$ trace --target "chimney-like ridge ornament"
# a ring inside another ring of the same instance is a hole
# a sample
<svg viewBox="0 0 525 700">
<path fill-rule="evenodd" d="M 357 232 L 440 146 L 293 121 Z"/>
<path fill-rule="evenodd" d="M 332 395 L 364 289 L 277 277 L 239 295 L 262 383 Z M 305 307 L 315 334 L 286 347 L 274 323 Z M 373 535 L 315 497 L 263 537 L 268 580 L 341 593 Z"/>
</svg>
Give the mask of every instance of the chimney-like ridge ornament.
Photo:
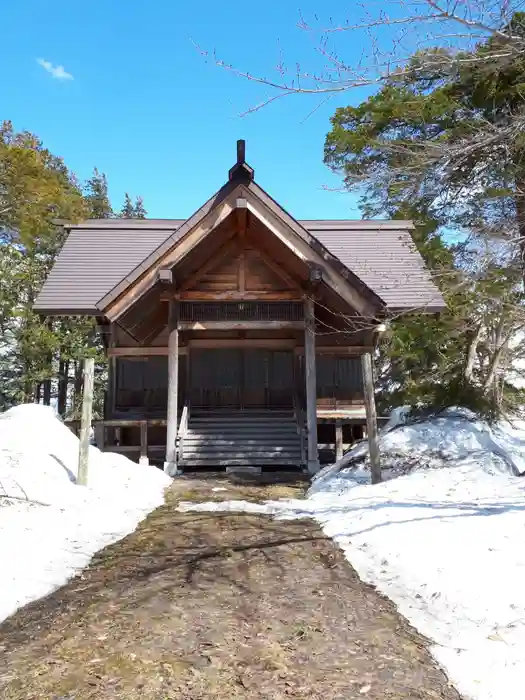
<svg viewBox="0 0 525 700">
<path fill-rule="evenodd" d="M 254 170 L 247 164 L 245 159 L 246 145 L 245 140 L 241 139 L 237 141 L 237 160 L 234 166 L 229 171 L 229 181 L 249 182 L 254 179 Z"/>
<path fill-rule="evenodd" d="M 242 139 L 237 141 L 237 164 L 241 164 L 245 163 L 245 157 L 246 145 L 245 140 Z"/>
</svg>

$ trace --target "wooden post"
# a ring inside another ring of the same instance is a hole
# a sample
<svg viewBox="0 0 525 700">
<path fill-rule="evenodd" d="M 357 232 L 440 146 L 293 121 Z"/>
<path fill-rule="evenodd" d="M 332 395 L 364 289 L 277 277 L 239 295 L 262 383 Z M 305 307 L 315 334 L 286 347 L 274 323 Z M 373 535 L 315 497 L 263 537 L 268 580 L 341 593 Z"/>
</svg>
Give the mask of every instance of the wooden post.
<svg viewBox="0 0 525 700">
<path fill-rule="evenodd" d="M 139 465 L 149 466 L 148 451 L 148 424 L 146 420 L 142 420 L 140 423 L 140 450 Z"/>
<path fill-rule="evenodd" d="M 110 355 L 108 363 L 108 379 L 106 395 L 105 416 L 103 417 L 107 419 L 113 417 L 116 409 L 117 372 L 116 358 L 112 355 Z M 116 346 L 116 333 L 115 324 L 111 323 L 110 327 L 108 347 L 108 355 Z"/>
<path fill-rule="evenodd" d="M 95 443 L 97 447 L 100 451 L 104 451 L 105 445 L 105 426 L 103 421 L 96 422 L 94 427 Z"/>
<path fill-rule="evenodd" d="M 83 485 L 87 485 L 88 475 L 89 440 L 91 427 L 93 396 L 94 372 L 94 358 L 86 358 L 84 364 L 82 411 L 79 450 L 79 455 L 77 484 Z"/>
<path fill-rule="evenodd" d="M 373 484 L 381 482 L 382 478 L 380 460 L 375 399 L 373 372 L 372 357 L 371 352 L 367 352 L 361 355 L 364 390 L 364 394 L 367 424 L 367 430 L 371 468 L 371 480 Z"/>
<path fill-rule="evenodd" d="M 166 458 L 164 465 L 164 471 L 174 477 L 177 473 L 177 459 L 176 448 L 178 412 L 178 369 L 179 329 L 178 331 L 179 313 L 178 302 L 175 300 L 171 300 L 169 306 L 169 319 L 168 366 L 168 398 L 167 413 Z"/>
<path fill-rule="evenodd" d="M 305 372 L 308 443 L 308 458 L 307 462 L 308 472 L 312 474 L 319 470 L 317 428 L 317 404 L 316 361 L 315 338 L 315 320 L 314 301 L 309 297 L 305 301 Z"/>
<path fill-rule="evenodd" d="M 343 457 L 343 430 L 342 421 L 338 418 L 335 423 L 335 458 L 337 462 Z"/>
</svg>

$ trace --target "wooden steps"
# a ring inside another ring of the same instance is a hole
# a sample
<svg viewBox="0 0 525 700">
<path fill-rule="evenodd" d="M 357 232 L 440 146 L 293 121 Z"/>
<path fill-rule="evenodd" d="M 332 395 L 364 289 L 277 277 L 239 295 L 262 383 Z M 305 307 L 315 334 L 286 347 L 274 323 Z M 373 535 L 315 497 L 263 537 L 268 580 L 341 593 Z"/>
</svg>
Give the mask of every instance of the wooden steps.
<svg viewBox="0 0 525 700">
<path fill-rule="evenodd" d="M 179 463 L 181 468 L 202 467 L 301 467 L 301 441 L 296 421 L 292 411 L 218 411 L 195 411 L 190 415 L 187 432 L 183 441 Z"/>
</svg>

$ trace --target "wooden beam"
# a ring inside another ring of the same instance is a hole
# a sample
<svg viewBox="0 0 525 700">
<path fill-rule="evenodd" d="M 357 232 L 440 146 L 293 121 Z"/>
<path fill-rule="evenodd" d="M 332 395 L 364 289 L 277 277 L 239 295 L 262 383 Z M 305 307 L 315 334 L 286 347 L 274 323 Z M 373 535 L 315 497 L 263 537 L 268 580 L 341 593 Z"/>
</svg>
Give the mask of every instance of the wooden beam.
<svg viewBox="0 0 525 700">
<path fill-rule="evenodd" d="M 238 198 L 236 201 L 236 207 L 237 225 L 239 237 L 242 239 L 244 239 L 246 235 L 248 223 L 248 217 L 247 204 L 246 199 L 242 198 Z"/>
<path fill-rule="evenodd" d="M 295 291 L 284 291 L 280 292 L 268 291 L 244 291 L 232 290 L 222 292 L 208 291 L 200 291 L 199 290 L 182 292 L 179 296 L 180 300 L 191 301 L 301 301 L 304 295 L 299 290 Z M 161 299 L 166 300 L 173 298 L 173 295 L 162 295 Z"/>
<path fill-rule="evenodd" d="M 144 420 L 150 426 L 155 426 L 166 427 L 167 423 L 166 419 L 157 418 L 151 419 L 150 418 L 144 419 L 137 418 L 133 419 L 113 419 L 101 421 L 94 421 L 94 426 L 97 427 L 102 425 L 108 428 L 110 427 L 114 428 L 131 427 L 139 427 Z M 79 421 L 66 421 L 66 425 L 71 425 L 76 423 Z"/>
<path fill-rule="evenodd" d="M 233 239 L 226 243 L 199 268 L 191 275 L 181 285 L 179 290 L 181 293 L 190 289 L 208 272 L 214 267 L 224 260 L 229 254 L 238 254 L 239 248 L 237 240 Z"/>
<path fill-rule="evenodd" d="M 343 278 L 341 274 L 335 271 L 332 267 L 312 245 L 302 238 L 279 217 L 265 206 L 256 201 L 254 196 L 247 199 L 250 215 L 255 217 L 306 265 L 317 264 L 323 271 L 323 281 L 334 290 L 334 292 L 360 314 L 366 317 L 375 317 L 379 309 L 367 299 L 363 297 L 359 291 L 354 288 L 350 282 Z"/>
<path fill-rule="evenodd" d="M 177 475 L 177 457 L 176 448 L 178 413 L 178 377 L 179 323 L 179 303 L 174 300 L 170 302 L 169 317 L 168 372 L 168 386 L 166 452 L 166 460 L 164 464 L 164 471 L 171 476 Z"/>
<path fill-rule="evenodd" d="M 114 445 L 112 446 L 108 446 L 106 451 L 124 454 L 129 453 L 140 453 L 140 445 Z M 148 448 L 149 452 L 165 452 L 165 445 L 150 445 Z"/>
<path fill-rule="evenodd" d="M 303 330 L 305 326 L 304 321 L 244 321 L 240 322 L 232 321 L 204 321 L 200 322 L 193 321 L 189 322 L 181 322 L 179 325 L 180 330 L 204 331 L 209 330 L 223 331 L 244 330 L 279 330 L 286 329 Z"/>
<path fill-rule="evenodd" d="M 341 420 L 337 419 L 335 422 L 335 458 L 338 462 L 343 456 L 344 451 L 343 448 L 343 428 Z"/>
<path fill-rule="evenodd" d="M 133 335 L 142 345 L 148 345 L 165 329 L 167 321 L 166 306 L 162 304 L 158 304 L 133 327 Z"/>
<path fill-rule="evenodd" d="M 134 346 L 132 347 L 117 347 L 108 349 L 108 356 L 117 358 L 122 357 L 167 356 L 169 351 L 167 346 Z M 187 346 L 179 346 L 179 350 L 178 348 L 179 355 L 183 355 L 187 354 L 188 350 Z"/>
<path fill-rule="evenodd" d="M 240 295 L 244 295 L 246 291 L 246 270 L 245 251 L 243 250 L 240 254 L 238 261 L 238 276 L 237 280 L 238 288 L 238 292 Z"/>
<path fill-rule="evenodd" d="M 320 346 L 316 344 L 316 355 L 320 355 L 327 354 L 331 355 L 348 356 L 348 355 L 359 356 L 365 351 L 370 350 L 370 347 L 358 346 Z M 304 346 L 297 346 L 295 349 L 296 354 L 304 354 Z"/>
<path fill-rule="evenodd" d="M 179 240 L 158 260 L 148 268 L 148 258 L 142 265 L 144 273 L 127 288 L 125 282 L 121 283 L 123 288 L 120 296 L 114 301 L 110 302 L 107 308 L 101 309 L 111 321 L 115 321 L 139 298 L 154 285 L 157 279 L 156 273 L 159 267 L 173 267 L 178 263 L 199 243 L 212 231 L 216 229 L 230 215 L 234 208 L 231 194 L 216 207 L 212 209 L 189 231 Z"/>
<path fill-rule="evenodd" d="M 264 338 L 260 339 L 244 338 L 226 338 L 220 339 L 208 338 L 193 338 L 188 341 L 190 349 L 197 348 L 249 348 L 287 349 L 289 350 L 293 349 L 296 341 L 294 339 L 280 338 Z"/>
<path fill-rule="evenodd" d="M 299 283 L 295 280 L 283 269 L 269 256 L 259 248 L 257 247 L 252 248 L 253 252 L 277 275 L 290 287 L 303 295 L 304 293 Z"/>
<path fill-rule="evenodd" d="M 361 356 L 362 360 L 362 367 L 365 403 L 369 449 L 371 466 L 371 478 L 372 484 L 381 482 L 382 478 L 380 460 L 378 435 L 373 374 L 372 353 L 368 351 Z"/>
<path fill-rule="evenodd" d="M 304 301 L 305 307 L 305 366 L 306 398 L 308 442 L 308 471 L 312 474 L 319 470 L 319 465 L 317 439 L 317 417 L 316 394 L 317 390 L 316 373 L 315 332 L 315 318 L 314 303 L 312 299 L 308 298 Z"/>
<path fill-rule="evenodd" d="M 77 478 L 77 484 L 86 486 L 88 482 L 89 441 L 91 427 L 93 398 L 94 376 L 94 357 L 84 359 L 84 368 L 82 404 L 82 412 L 79 447 L 79 456 Z"/>
</svg>

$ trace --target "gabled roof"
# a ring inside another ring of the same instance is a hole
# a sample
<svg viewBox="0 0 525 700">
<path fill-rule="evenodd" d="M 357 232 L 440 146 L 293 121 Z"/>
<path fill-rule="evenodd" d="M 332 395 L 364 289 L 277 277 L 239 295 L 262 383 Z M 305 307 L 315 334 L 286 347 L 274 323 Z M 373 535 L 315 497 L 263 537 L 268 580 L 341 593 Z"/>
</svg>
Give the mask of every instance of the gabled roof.
<svg viewBox="0 0 525 700">
<path fill-rule="evenodd" d="M 444 302 L 411 238 L 412 223 L 402 221 L 297 221 L 253 181 L 253 170 L 242 161 L 230 171 L 230 181 L 187 220 L 148 220 L 114 219 L 92 220 L 70 227 L 67 239 L 36 301 L 35 310 L 42 314 L 82 314 L 99 315 L 124 292 L 143 278 L 172 251 L 185 247 L 187 238 L 206 217 L 215 217 L 220 210 L 227 210 L 232 196 L 246 196 L 254 215 L 263 216 L 265 212 L 286 227 L 311 257 L 322 261 L 329 275 L 334 275 L 350 288 L 354 289 L 376 306 L 391 311 L 413 310 L 439 311 L 444 308 Z"/>
<path fill-rule="evenodd" d="M 409 221 L 393 220 L 389 221 L 310 220 L 300 222 L 329 249 L 329 250 L 382 298 L 391 312 L 397 311 L 418 310 L 429 312 L 438 312 L 444 310 L 445 303 L 412 239 L 411 232 L 415 226 Z"/>
<path fill-rule="evenodd" d="M 99 314 L 97 303 L 170 237 L 177 234 L 182 220 L 155 220 L 152 228 L 150 221 L 112 220 L 92 220 L 71 228 L 63 248 L 36 301 L 35 310 L 43 314 Z M 389 310 L 398 311 L 420 308 L 429 312 L 443 310 L 444 302 L 414 245 L 410 234 L 411 224 L 399 221 L 310 221 L 299 221 L 303 227 L 314 235 L 324 246 L 384 300 Z"/>
</svg>

